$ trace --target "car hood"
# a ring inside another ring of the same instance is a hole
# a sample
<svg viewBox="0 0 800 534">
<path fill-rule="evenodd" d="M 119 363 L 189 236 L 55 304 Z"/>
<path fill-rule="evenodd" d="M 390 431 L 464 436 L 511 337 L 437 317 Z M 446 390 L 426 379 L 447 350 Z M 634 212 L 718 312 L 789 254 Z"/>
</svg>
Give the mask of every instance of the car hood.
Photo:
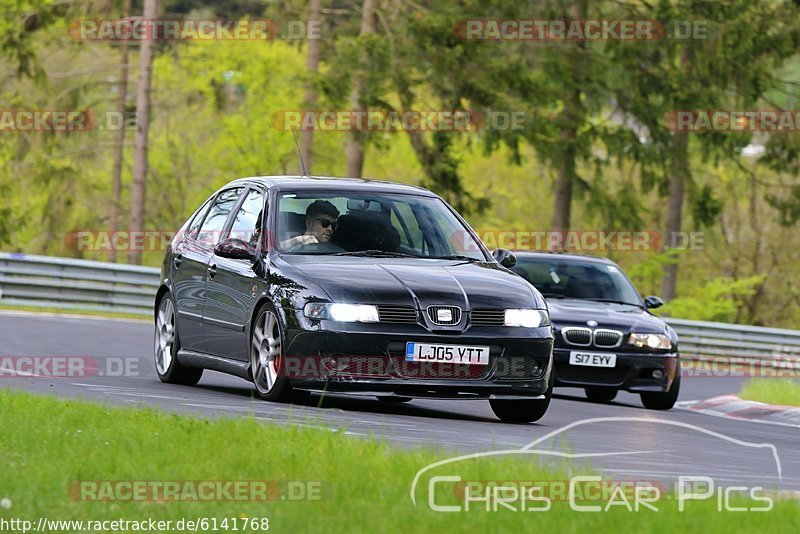
<svg viewBox="0 0 800 534">
<path fill-rule="evenodd" d="M 551 320 L 557 328 L 568 326 L 587 326 L 587 321 L 597 321 L 597 328 L 610 328 L 627 332 L 666 333 L 668 329 L 666 323 L 638 306 L 621 304 L 597 302 L 577 299 L 547 299 Z"/>
<path fill-rule="evenodd" d="M 493 263 L 407 258 L 338 257 L 332 256 L 288 255 L 281 258 L 298 270 L 311 282 L 322 289 L 333 302 L 341 302 L 414 306 L 423 309 L 431 305 L 448 305 L 459 306 L 465 310 L 480 308 L 545 308 L 544 300 L 536 290 L 521 277 Z"/>
</svg>

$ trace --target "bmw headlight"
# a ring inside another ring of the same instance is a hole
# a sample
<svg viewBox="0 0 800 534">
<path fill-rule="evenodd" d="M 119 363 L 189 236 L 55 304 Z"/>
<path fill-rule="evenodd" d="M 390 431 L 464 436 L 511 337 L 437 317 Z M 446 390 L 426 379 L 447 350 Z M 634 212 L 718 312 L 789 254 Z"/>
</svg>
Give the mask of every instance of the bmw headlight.
<svg viewBox="0 0 800 534">
<path fill-rule="evenodd" d="M 538 327 L 546 327 L 551 325 L 548 311 L 537 309 L 507 309 L 505 312 L 504 326 L 533 328 Z"/>
<path fill-rule="evenodd" d="M 373 305 L 366 305 L 335 303 L 307 303 L 304 307 L 303 313 L 307 318 L 320 320 L 325 319 L 344 322 L 352 322 L 375 323 L 379 322 L 377 307 Z"/>
<path fill-rule="evenodd" d="M 632 333 L 630 335 L 628 343 L 639 348 L 658 349 L 663 349 L 668 350 L 672 348 L 671 340 L 666 334 L 646 333 Z"/>
</svg>

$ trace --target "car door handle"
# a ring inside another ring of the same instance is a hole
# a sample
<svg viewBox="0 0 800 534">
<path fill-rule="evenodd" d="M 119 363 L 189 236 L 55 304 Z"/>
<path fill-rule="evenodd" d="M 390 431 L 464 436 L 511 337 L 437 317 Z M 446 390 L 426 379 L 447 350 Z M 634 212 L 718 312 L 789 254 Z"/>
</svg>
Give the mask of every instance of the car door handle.
<svg viewBox="0 0 800 534">
<path fill-rule="evenodd" d="M 217 271 L 217 266 L 213 264 L 212 264 L 207 269 L 209 277 L 213 279 Z"/>
<path fill-rule="evenodd" d="M 173 260 L 175 268 L 179 268 L 182 262 L 182 254 L 179 253 L 175 255 Z"/>
</svg>

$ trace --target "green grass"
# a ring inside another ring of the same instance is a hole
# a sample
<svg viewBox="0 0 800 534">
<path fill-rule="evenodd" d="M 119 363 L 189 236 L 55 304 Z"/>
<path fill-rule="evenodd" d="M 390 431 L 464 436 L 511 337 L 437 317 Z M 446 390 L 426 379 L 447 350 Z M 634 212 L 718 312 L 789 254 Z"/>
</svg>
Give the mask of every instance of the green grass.
<svg viewBox="0 0 800 534">
<path fill-rule="evenodd" d="M 92 317 L 100 317 L 126 319 L 135 320 L 145 322 L 152 322 L 151 317 L 138 314 L 114 312 L 110 311 L 85 310 L 81 309 L 66 309 L 54 307 L 20 306 L 0 305 L 0 310 L 13 311 L 19 311 L 39 313 L 48 313 L 68 315 L 80 315 Z"/>
<path fill-rule="evenodd" d="M 459 475 L 466 480 L 563 480 L 569 472 L 588 472 L 588 468 L 562 464 L 546 470 L 528 458 L 508 456 L 467 461 L 431 471 L 422 478 L 416 507 L 408 495 L 415 473 L 428 464 L 448 457 L 452 454 L 430 449 L 403 450 L 376 441 L 348 436 L 336 429 L 325 430 L 303 426 L 274 426 L 249 418 L 203 420 L 145 409 L 119 408 L 0 390 L 0 498 L 12 499 L 11 509 L 0 509 L 0 518 L 22 518 L 36 522 L 42 516 L 52 519 L 155 519 L 176 521 L 182 518 L 269 517 L 271 532 L 476 532 L 537 531 L 584 532 L 600 525 L 607 531 L 624 530 L 674 532 L 688 529 L 714 532 L 759 531 L 778 527 L 786 532 L 800 529 L 800 507 L 795 501 L 777 500 L 772 511 L 765 513 L 718 513 L 716 499 L 688 504 L 688 511 L 680 513 L 676 502 L 664 499 L 656 504 L 660 511 L 630 512 L 621 507 L 603 514 L 573 512 L 566 501 L 553 501 L 550 511 L 533 513 L 476 509 L 459 513 L 434 512 L 427 507 L 426 489 L 430 475 Z M 319 481 L 322 492 L 320 500 L 257 502 L 88 502 L 71 499 L 67 489 L 73 480 L 236 480 Z M 457 504 L 452 494 L 444 492 L 438 500 L 440 504 Z"/>
<path fill-rule="evenodd" d="M 786 379 L 760 379 L 749 381 L 743 388 L 739 394 L 740 398 L 747 400 L 762 402 L 775 405 L 794 406 L 800 406 L 800 384 L 796 380 Z"/>
</svg>

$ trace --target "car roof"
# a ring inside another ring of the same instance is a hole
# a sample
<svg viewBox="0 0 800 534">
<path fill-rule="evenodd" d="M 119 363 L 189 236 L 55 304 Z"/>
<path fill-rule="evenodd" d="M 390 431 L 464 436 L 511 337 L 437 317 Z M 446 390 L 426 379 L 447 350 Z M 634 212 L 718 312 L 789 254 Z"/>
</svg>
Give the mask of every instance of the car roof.
<svg viewBox="0 0 800 534">
<path fill-rule="evenodd" d="M 568 260 L 587 261 L 606 264 L 615 264 L 612 260 L 604 257 L 570 253 L 565 253 L 553 251 L 552 252 L 542 251 L 538 252 L 528 251 L 514 251 L 515 256 L 518 258 L 531 258 L 552 259 L 556 258 Z"/>
<path fill-rule="evenodd" d="M 315 191 L 335 190 L 353 192 L 369 191 L 374 192 L 409 194 L 436 197 L 434 193 L 422 187 L 385 181 L 356 178 L 328 177 L 315 176 L 261 176 L 243 178 L 233 181 L 225 187 L 236 184 L 255 183 L 280 190 L 287 190 L 298 191 L 302 190 Z"/>
</svg>

